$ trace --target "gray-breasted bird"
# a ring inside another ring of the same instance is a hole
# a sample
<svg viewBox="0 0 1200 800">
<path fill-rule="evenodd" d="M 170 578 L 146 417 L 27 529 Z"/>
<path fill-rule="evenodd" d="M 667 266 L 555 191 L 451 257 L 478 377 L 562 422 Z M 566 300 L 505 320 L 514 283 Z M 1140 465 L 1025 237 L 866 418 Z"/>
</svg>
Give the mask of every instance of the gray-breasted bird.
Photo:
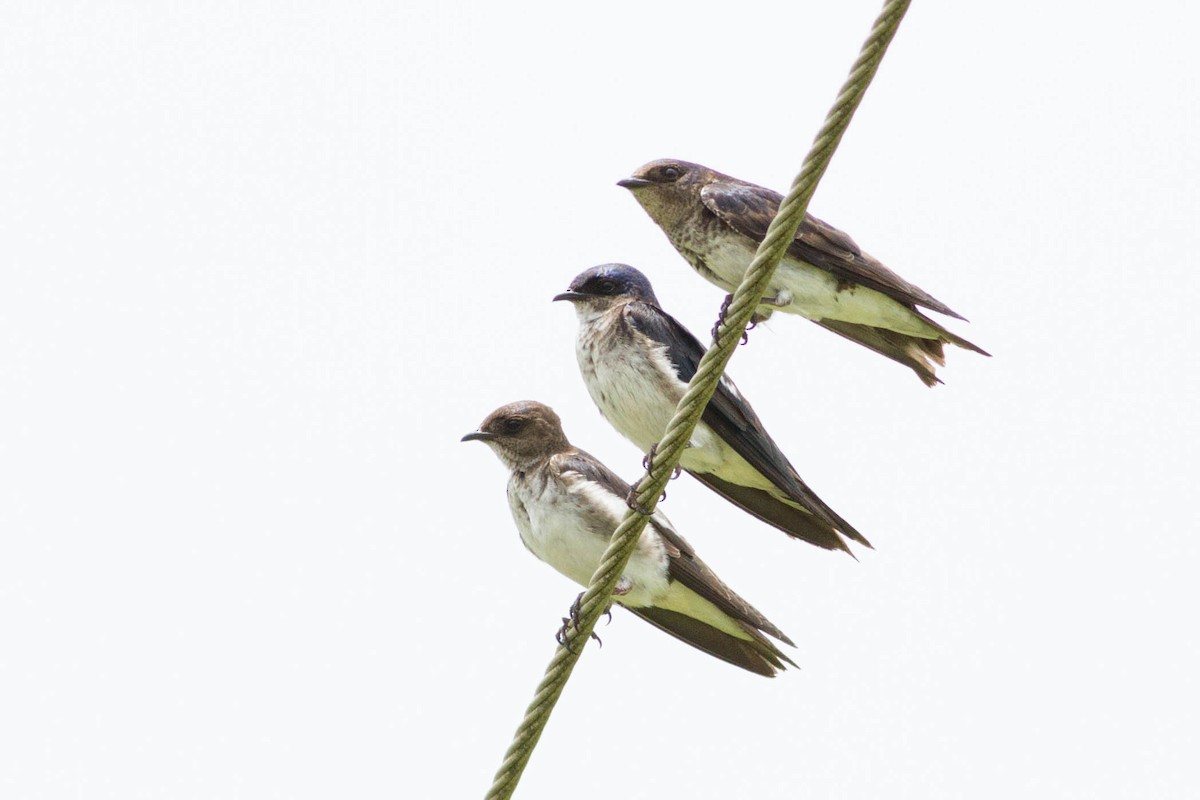
<svg viewBox="0 0 1200 800">
<path fill-rule="evenodd" d="M 944 342 L 988 356 L 983 349 L 949 331 L 919 311 L 918 306 L 965 321 L 963 317 L 920 288 L 908 282 L 862 250 L 847 234 L 807 214 L 775 273 L 767 294 L 755 314 L 763 320 L 774 310 L 795 313 L 912 369 L 928 387 L 940 382 L 934 364 L 944 366 Z M 665 159 L 650 162 L 617 184 L 630 191 L 679 252 L 703 278 L 729 292 L 736 290 L 782 201 L 781 194 L 686 161 Z"/>
<path fill-rule="evenodd" d="M 630 486 L 598 460 L 568 442 L 556 412 L 542 403 L 527 401 L 508 404 L 491 413 L 475 431 L 462 436 L 463 441 L 477 440 L 486 442 L 510 471 L 507 494 L 512 515 L 524 544 L 537 557 L 579 584 L 586 587 L 626 509 Z M 614 592 L 615 601 L 638 616 L 679 639 L 711 655 L 755 673 L 769 677 L 793 662 L 765 637 L 764 633 L 792 646 L 791 640 L 718 578 L 658 511 L 646 526 Z"/>
<path fill-rule="evenodd" d="M 582 272 L 556 299 L 573 303 L 579 320 L 576 351 L 581 373 L 591 397 L 609 423 L 644 452 L 651 455 L 706 350 L 684 326 L 662 310 L 647 278 L 639 270 L 624 264 L 604 264 Z M 827 505 L 806 485 L 765 429 L 756 414 L 729 377 L 723 375 L 679 463 L 681 467 L 717 493 L 749 513 L 791 535 L 823 548 L 851 551 L 843 536 L 870 547 L 868 540 Z"/>
</svg>

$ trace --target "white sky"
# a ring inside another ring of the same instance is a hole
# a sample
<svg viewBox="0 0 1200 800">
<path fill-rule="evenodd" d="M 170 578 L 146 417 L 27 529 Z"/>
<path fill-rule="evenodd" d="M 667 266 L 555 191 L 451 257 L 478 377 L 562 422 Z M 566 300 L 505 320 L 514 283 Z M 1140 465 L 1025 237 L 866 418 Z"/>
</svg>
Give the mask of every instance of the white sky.
<svg viewBox="0 0 1200 800">
<path fill-rule="evenodd" d="M 0 732 L 0 796 L 18 798 L 482 797 L 553 650 L 553 632 L 578 589 L 526 553 L 507 514 L 503 469 L 487 448 L 458 441 L 498 404 L 531 397 L 556 407 L 572 440 L 633 479 L 641 457 L 597 415 L 576 372 L 572 310 L 549 299 L 588 265 L 625 260 L 648 273 L 667 309 L 705 336 L 722 294 L 695 276 L 616 181 L 653 157 L 680 156 L 780 190 L 788 186 L 878 10 L 877 2 L 537 5 L 269 2 L 5 4 L 0 14 Z M 701 655 L 619 611 L 581 662 L 526 773 L 518 797 L 1186 798 L 1198 783 L 1196 424 L 1200 75 L 1192 4 L 915 3 L 810 208 L 973 322 L 950 325 L 996 357 L 951 351 L 945 386 L 928 391 L 908 372 L 795 318 L 777 318 L 734 356 L 731 373 L 810 485 L 877 544 L 857 562 L 788 540 L 681 477 L 662 508 L 719 574 L 797 641 L 800 669 L 768 682 Z"/>
</svg>

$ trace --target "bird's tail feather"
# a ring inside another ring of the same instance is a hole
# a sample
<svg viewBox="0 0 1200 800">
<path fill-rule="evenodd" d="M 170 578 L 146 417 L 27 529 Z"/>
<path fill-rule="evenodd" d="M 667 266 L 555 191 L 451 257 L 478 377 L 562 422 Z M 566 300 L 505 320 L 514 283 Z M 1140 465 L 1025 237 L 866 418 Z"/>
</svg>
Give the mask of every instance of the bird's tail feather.
<svg viewBox="0 0 1200 800">
<path fill-rule="evenodd" d="M 772 677 L 779 671 L 786 669 L 785 663 L 794 667 L 798 666 L 764 636 L 749 625 L 741 624 L 751 638 L 743 639 L 720 630 L 692 617 L 668 609 L 653 607 L 632 607 L 627 609 L 664 631 L 694 647 L 726 662 L 763 676 Z"/>
<path fill-rule="evenodd" d="M 929 339 L 896 332 L 888 329 L 828 319 L 814 321 L 819 325 L 913 370 L 922 382 L 931 387 L 943 382 L 936 376 L 936 366 L 945 366 L 943 343 L 950 343 L 986 356 L 991 355 L 972 343 L 943 328 L 935 322 L 921 315 L 922 319 L 937 330 L 941 338 Z"/>
<path fill-rule="evenodd" d="M 763 490 L 724 481 L 710 473 L 688 472 L 698 480 L 746 512 L 794 537 L 825 549 L 842 550 L 854 556 L 843 537 L 847 537 L 867 547 L 873 547 L 866 538 L 825 505 L 820 502 L 823 517 L 784 501 Z"/>
</svg>

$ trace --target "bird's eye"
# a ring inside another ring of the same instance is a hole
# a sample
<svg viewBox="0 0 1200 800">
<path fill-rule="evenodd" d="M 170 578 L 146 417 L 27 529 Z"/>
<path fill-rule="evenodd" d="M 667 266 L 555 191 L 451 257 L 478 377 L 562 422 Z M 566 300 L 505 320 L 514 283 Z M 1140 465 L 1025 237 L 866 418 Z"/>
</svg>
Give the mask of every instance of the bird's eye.
<svg viewBox="0 0 1200 800">
<path fill-rule="evenodd" d="M 517 432 L 523 428 L 525 420 L 515 417 L 505 419 L 502 425 L 504 432 L 511 434 Z"/>
<path fill-rule="evenodd" d="M 669 181 L 676 181 L 681 175 L 681 171 L 679 168 L 672 166 L 667 166 L 660 171 L 663 178 Z"/>
<path fill-rule="evenodd" d="M 617 286 L 613 280 L 605 278 L 598 281 L 597 286 L 600 293 L 607 295 L 617 294 L 618 292 Z"/>
</svg>

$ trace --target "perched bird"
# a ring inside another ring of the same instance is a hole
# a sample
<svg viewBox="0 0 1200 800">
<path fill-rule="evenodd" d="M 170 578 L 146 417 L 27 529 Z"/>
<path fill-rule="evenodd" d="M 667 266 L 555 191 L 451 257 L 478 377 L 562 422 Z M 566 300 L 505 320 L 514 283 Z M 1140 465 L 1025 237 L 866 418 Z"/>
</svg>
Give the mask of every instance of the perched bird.
<svg viewBox="0 0 1200 800">
<path fill-rule="evenodd" d="M 705 350 L 685 327 L 662 310 L 647 278 L 639 270 L 625 264 L 605 264 L 586 270 L 573 280 L 567 290 L 553 298 L 572 302 L 579 318 L 576 352 L 584 383 L 603 416 L 622 434 L 651 457 Z M 850 551 L 843 536 L 870 547 L 870 542 L 811 491 L 766 431 L 756 414 L 729 377 L 723 376 L 679 462 L 681 467 L 713 490 L 747 512 L 791 535 L 823 548 Z"/>
<path fill-rule="evenodd" d="M 587 585 L 625 511 L 631 487 L 594 457 L 568 443 L 556 412 L 541 403 L 529 401 L 508 404 L 491 413 L 476 430 L 462 437 L 463 441 L 478 440 L 487 443 L 510 471 L 507 492 L 510 509 L 523 542 L 534 555 L 580 585 Z M 615 601 L 641 618 L 694 647 L 746 670 L 770 677 L 792 663 L 763 633 L 794 647 L 790 639 L 726 585 L 699 558 L 662 513 L 657 512 L 650 518 L 614 592 Z"/>
<path fill-rule="evenodd" d="M 775 273 L 755 317 L 763 320 L 775 310 L 795 313 L 912 369 L 928 387 L 941 382 L 935 373 L 935 364 L 944 366 L 944 342 L 988 356 L 983 349 L 949 331 L 919 311 L 918 306 L 964 321 L 963 317 L 920 288 L 908 282 L 863 251 L 847 234 L 807 214 Z M 730 293 L 737 289 L 783 198 L 773 191 L 686 161 L 666 159 L 648 163 L 617 184 L 627 189 L 664 232 L 671 243 L 702 277 Z"/>
</svg>

